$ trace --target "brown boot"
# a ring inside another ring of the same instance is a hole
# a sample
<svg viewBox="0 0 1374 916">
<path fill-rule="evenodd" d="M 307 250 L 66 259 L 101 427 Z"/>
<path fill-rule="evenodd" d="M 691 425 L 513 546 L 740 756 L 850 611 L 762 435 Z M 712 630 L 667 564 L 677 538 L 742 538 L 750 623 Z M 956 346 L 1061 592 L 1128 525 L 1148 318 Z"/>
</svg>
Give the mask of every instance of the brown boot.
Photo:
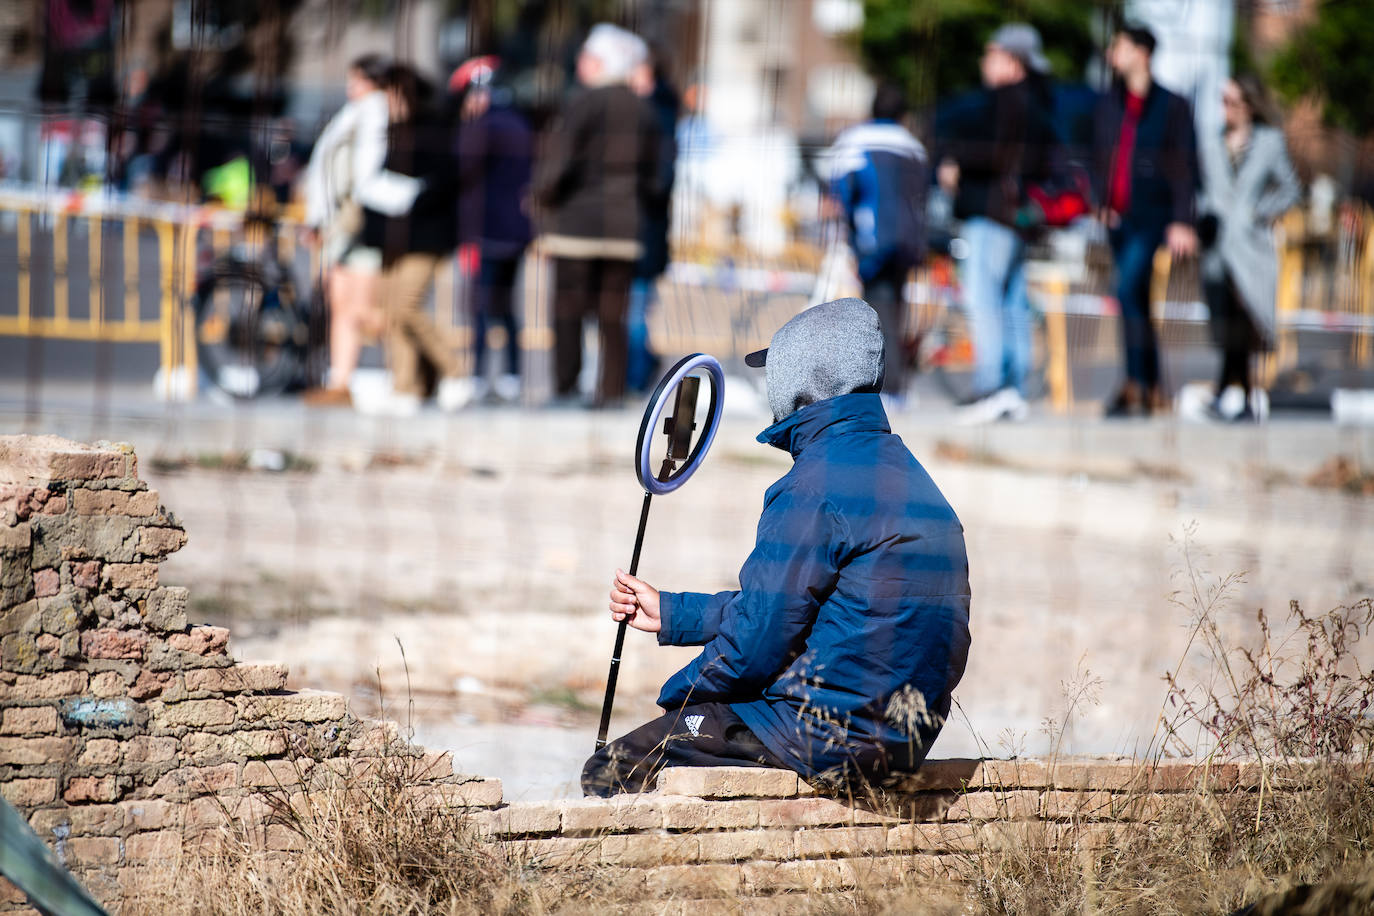
<svg viewBox="0 0 1374 916">
<path fill-rule="evenodd" d="M 328 388 L 311 388 L 303 392 L 302 400 L 305 405 L 311 407 L 352 407 L 353 403 L 350 392 L 347 388 Z"/>
<path fill-rule="evenodd" d="M 1108 401 L 1104 413 L 1105 418 L 1126 418 L 1146 415 L 1147 410 L 1140 386 L 1132 380 L 1126 380 L 1115 397 Z"/>
<path fill-rule="evenodd" d="M 1172 403 L 1162 388 L 1157 384 L 1150 388 L 1146 396 L 1145 409 L 1147 414 L 1168 414 L 1172 412 Z"/>
</svg>

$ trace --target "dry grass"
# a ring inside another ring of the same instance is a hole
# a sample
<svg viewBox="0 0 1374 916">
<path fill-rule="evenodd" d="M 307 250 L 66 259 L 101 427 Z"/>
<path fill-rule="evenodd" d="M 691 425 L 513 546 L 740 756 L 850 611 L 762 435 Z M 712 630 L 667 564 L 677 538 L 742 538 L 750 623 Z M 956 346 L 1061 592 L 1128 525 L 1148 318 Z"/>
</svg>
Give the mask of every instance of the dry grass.
<svg viewBox="0 0 1374 916">
<path fill-rule="evenodd" d="M 174 867 L 151 869 L 135 884 L 124 910 L 180 916 L 304 916 L 308 914 L 381 914 L 392 916 L 474 916 L 490 914 L 559 913 L 586 909 L 597 874 L 586 868 L 539 869 L 506 848 L 481 836 L 470 810 L 441 803 L 434 794 L 436 762 L 414 749 L 410 699 L 404 736 L 394 727 L 373 732 L 371 755 L 350 760 L 330 756 L 340 748 L 292 742 L 292 777 L 265 791 L 270 813 L 262 825 L 213 831 L 197 846 L 194 838 Z"/>
<path fill-rule="evenodd" d="M 150 872 L 127 911 L 208 916 L 335 914 L 481 914 L 559 912 L 585 896 L 583 877 L 574 871 L 559 873 L 557 881 L 548 881 L 498 845 L 482 840 L 465 809 L 424 802 L 427 781 L 419 758 L 402 753 L 398 745 L 374 760 L 370 771 L 321 781 L 322 762 L 314 774 L 316 790 L 307 795 L 282 788 L 269 791 L 273 811 L 264 827 L 219 835 L 215 849 L 189 850 L 174 868 Z M 264 838 L 278 850 L 264 850 Z"/>
<path fill-rule="evenodd" d="M 1261 776 L 1256 787 L 1215 792 L 1203 785 L 1182 794 L 1151 822 L 1105 833 L 1101 824 L 1077 817 L 1029 836 L 1015 847 L 979 850 L 969 901 L 972 912 L 999 914 L 1075 914 L 1090 913 L 1227 914 L 1253 904 L 1248 913 L 1374 913 L 1374 789 L 1367 766 L 1374 753 L 1374 721 L 1369 716 L 1374 674 L 1363 669 L 1354 649 L 1374 628 L 1374 604 L 1368 599 L 1314 618 L 1292 603 L 1285 637 L 1279 638 L 1261 609 L 1249 646 L 1229 639 L 1220 620 L 1239 576 L 1214 578 L 1196 564 L 1190 530 L 1181 544 L 1183 586 L 1174 601 L 1192 617 L 1191 640 L 1177 668 L 1164 676 L 1168 690 L 1155 739 L 1141 766 L 1175 756 L 1199 757 L 1214 764 L 1237 759 L 1257 762 Z M 1064 689 L 1069 713 L 1051 726 L 1055 749 L 1076 708 L 1092 701 L 1093 679 L 1087 673 Z"/>
</svg>

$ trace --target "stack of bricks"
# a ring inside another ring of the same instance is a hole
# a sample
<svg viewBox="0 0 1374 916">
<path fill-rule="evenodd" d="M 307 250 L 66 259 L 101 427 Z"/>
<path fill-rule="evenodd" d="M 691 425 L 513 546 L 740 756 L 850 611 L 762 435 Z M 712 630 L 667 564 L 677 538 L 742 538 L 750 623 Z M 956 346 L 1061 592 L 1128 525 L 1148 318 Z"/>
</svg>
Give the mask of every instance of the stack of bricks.
<svg viewBox="0 0 1374 916">
<path fill-rule="evenodd" d="M 453 775 L 450 755 L 429 754 L 398 741 L 394 724 L 361 722 L 349 713 L 344 696 L 286 689 L 287 670 L 275 664 L 239 664 L 227 654 L 228 630 L 188 622 L 186 589 L 159 585 L 159 561 L 186 544 L 185 531 L 138 476 L 136 455 L 125 444 L 88 446 L 55 437 L 2 436 L 0 440 L 0 794 L 25 815 L 36 832 L 101 901 L 115 906 L 143 868 L 165 865 L 196 838 L 222 835 L 227 822 L 273 849 L 292 845 L 284 827 L 270 823 L 268 794 L 303 782 L 302 790 L 322 785 L 364 758 L 400 749 L 417 760 L 421 784 L 432 786 L 437 799 L 459 805 L 497 805 L 501 799 L 500 781 Z M 0 911 L 26 908 L 24 895 L 0 878 Z M 312 762 L 334 763 L 311 777 Z"/>
<path fill-rule="evenodd" d="M 554 865 L 595 865 L 623 873 L 613 886 L 629 899 L 699 897 L 728 899 L 833 892 L 855 887 L 874 889 L 912 880 L 931 885 L 954 885 L 969 879 L 980 852 L 1019 842 L 1054 849 L 1097 847 L 1161 816 L 1172 807 L 1195 804 L 1199 787 L 1218 792 L 1259 787 L 1258 765 L 1230 764 L 1204 766 L 1187 760 L 1145 765 L 1127 760 L 930 760 L 920 772 L 877 804 L 850 804 L 820 795 L 791 772 L 754 768 L 665 769 L 653 793 L 607 799 L 509 804 L 478 816 L 487 834 L 506 841 L 531 860 Z"/>
</svg>

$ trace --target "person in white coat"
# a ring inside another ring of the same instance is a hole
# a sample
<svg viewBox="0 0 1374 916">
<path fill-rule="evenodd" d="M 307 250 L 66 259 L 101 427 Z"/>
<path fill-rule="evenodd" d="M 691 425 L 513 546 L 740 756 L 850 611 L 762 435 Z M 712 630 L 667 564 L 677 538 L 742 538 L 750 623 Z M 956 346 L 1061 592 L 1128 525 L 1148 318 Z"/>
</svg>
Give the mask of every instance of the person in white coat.
<svg viewBox="0 0 1374 916">
<path fill-rule="evenodd" d="M 1223 88 L 1224 130 L 1202 142 L 1203 196 L 1200 205 L 1199 236 L 1203 246 L 1202 273 L 1204 292 L 1210 312 L 1213 341 L 1221 351 L 1222 363 L 1215 398 L 1208 411 L 1215 419 L 1252 422 L 1260 415 L 1252 402 L 1252 365 L 1255 354 L 1273 348 L 1276 332 L 1277 251 L 1272 227 L 1275 221 L 1300 200 L 1300 188 L 1281 129 L 1271 125 L 1263 85 L 1249 75 L 1227 81 Z M 1227 392 L 1238 388 L 1242 398 Z"/>
<path fill-rule="evenodd" d="M 350 406 L 349 383 L 366 339 L 380 334 L 384 320 L 376 299 L 382 263 L 381 251 L 362 242 L 362 190 L 381 173 L 386 155 L 389 118 L 388 99 L 381 86 L 389 63 L 379 55 L 366 55 L 353 61 L 348 70 L 347 103 L 330 119 L 316 143 L 304 175 L 305 221 L 310 240 L 320 249 L 330 318 L 330 372 L 327 387 L 306 391 L 305 403 L 317 406 Z"/>
</svg>

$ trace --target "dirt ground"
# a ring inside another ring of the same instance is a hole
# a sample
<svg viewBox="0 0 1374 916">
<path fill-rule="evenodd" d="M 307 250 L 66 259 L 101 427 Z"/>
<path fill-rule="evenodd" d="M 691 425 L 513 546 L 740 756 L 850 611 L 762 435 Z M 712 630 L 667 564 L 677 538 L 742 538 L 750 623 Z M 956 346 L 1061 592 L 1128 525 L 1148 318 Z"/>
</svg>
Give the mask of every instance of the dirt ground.
<svg viewBox="0 0 1374 916">
<path fill-rule="evenodd" d="M 613 634 L 604 599 L 614 567 L 628 565 L 641 497 L 628 464 L 637 417 L 609 415 L 580 425 L 552 416 L 555 435 L 538 421 L 497 424 L 441 453 L 322 454 L 310 470 L 278 473 L 217 470 L 144 461 L 145 474 L 187 526 L 191 543 L 163 566 L 163 581 L 191 586 L 195 611 L 233 626 L 234 651 L 243 658 L 286 661 L 296 685 L 344 690 L 365 710 L 382 704 L 430 743 L 455 748 L 461 766 L 506 778 L 518 796 L 569 794 L 580 759 L 590 750 Z M 1246 458 L 1247 448 L 1173 450 L 1174 464 L 1141 459 L 1129 447 L 1083 459 L 1065 428 L 1045 428 L 1046 448 L 1000 453 L 976 438 L 951 442 L 938 426 L 896 422 L 966 525 L 973 592 L 973 648 L 954 716 L 934 749 L 935 757 L 1047 750 L 1043 721 L 1062 719 L 1065 694 L 1086 677 L 1099 679 L 1098 700 L 1073 720 L 1062 749 L 1082 753 L 1132 753 L 1150 741 L 1165 693 L 1162 676 L 1182 662 L 1191 612 L 1172 597 L 1187 586 L 1188 560 L 1211 575 L 1243 574 L 1220 615 L 1223 628 L 1241 642 L 1253 640 L 1256 609 L 1282 619 L 1291 598 L 1320 611 L 1374 593 L 1374 499 L 1304 484 L 1307 470 L 1275 464 L 1273 453 Z M 764 489 L 788 468 L 789 457 L 752 441 L 760 422 L 739 416 L 724 423 L 712 455 L 686 488 L 653 504 L 641 575 L 665 589 L 711 591 L 731 587 L 751 543 Z M 658 687 L 694 650 L 661 648 L 632 631 L 621 674 L 613 733 L 652 715 Z"/>
</svg>

